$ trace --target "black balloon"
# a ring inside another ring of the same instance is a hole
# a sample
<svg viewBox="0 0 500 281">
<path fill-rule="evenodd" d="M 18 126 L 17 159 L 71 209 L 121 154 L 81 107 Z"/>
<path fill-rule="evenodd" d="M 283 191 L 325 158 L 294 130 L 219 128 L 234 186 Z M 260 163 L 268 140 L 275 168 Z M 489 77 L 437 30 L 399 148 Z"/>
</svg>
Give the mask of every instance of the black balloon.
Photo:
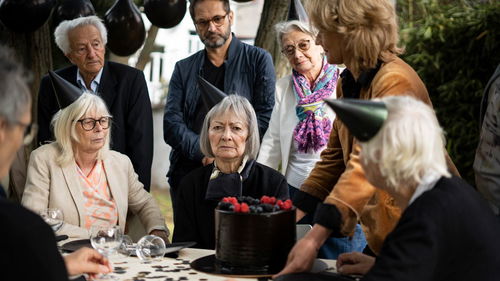
<svg viewBox="0 0 500 281">
<path fill-rule="evenodd" d="M 184 16 L 186 12 L 186 0 L 144 0 L 144 11 L 147 17 L 152 24 L 161 28 L 170 28 L 175 26 L 180 23 Z"/>
<path fill-rule="evenodd" d="M 107 46 L 114 54 L 121 56 L 128 56 L 133 54 L 141 47 L 144 42 L 146 33 L 143 20 L 142 20 L 141 15 L 138 9 L 132 1 L 133 0 L 117 0 L 113 6 L 107 11 L 104 18 L 108 33 L 108 42 Z"/>
<path fill-rule="evenodd" d="M 56 26 L 61 22 L 65 20 L 71 20 L 80 17 L 95 15 L 95 10 L 90 0 L 63 0 L 57 7 L 54 12 L 53 17 L 53 25 Z"/>
<path fill-rule="evenodd" d="M 0 0 L 0 21 L 9 29 L 15 32 L 33 32 L 42 26 L 48 19 L 55 4 L 55 0 Z"/>
</svg>

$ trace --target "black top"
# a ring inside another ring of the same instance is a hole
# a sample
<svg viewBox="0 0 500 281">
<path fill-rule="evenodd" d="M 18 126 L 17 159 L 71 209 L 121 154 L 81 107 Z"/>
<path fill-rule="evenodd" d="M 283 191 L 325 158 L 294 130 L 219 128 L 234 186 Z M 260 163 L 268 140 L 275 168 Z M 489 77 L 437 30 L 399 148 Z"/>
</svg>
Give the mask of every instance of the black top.
<svg viewBox="0 0 500 281">
<path fill-rule="evenodd" d="M 203 66 L 203 78 L 219 89 L 219 90 L 224 91 L 224 83 L 225 67 L 225 63 L 218 67 L 212 64 L 212 63 L 206 54 Z M 201 130 L 205 117 L 209 110 L 204 103 L 202 98 L 198 99 L 197 108 L 195 115 L 195 120 L 193 126 L 193 131 L 199 134 Z M 200 95 L 204 95 L 203 91 L 200 91 Z"/>
<path fill-rule="evenodd" d="M 396 280 L 400 281 L 413 280 L 445 280 L 462 281 L 479 280 L 486 281 L 500 280 L 500 223 L 477 192 L 461 179 L 454 177 L 440 179 L 433 189 L 424 193 L 411 204 L 403 213 L 399 222 L 393 232 L 387 236 L 380 253 L 373 268 L 362 280 Z"/>
<path fill-rule="evenodd" d="M 10 202 L 4 199 L 0 198 L 0 223 L 1 227 L 0 236 L 0 263 L 2 270 L 1 275 L 3 280 L 63 280 L 67 281 L 68 277 L 64 262 L 57 249 L 54 234 L 52 230 L 40 217 L 16 203 Z"/>
<path fill-rule="evenodd" d="M 178 192 L 177 203 L 175 213 L 175 225 L 173 237 L 173 242 L 196 241 L 196 248 L 215 249 L 215 221 L 214 210 L 219 202 L 205 199 L 208 182 L 214 166 L 212 164 L 197 169 L 188 174 L 181 182 L 181 187 Z M 273 196 L 280 199 L 289 199 L 287 180 L 277 171 L 256 162 L 253 166 L 248 178 L 242 184 L 242 195 L 261 199 L 262 195 Z"/>
</svg>

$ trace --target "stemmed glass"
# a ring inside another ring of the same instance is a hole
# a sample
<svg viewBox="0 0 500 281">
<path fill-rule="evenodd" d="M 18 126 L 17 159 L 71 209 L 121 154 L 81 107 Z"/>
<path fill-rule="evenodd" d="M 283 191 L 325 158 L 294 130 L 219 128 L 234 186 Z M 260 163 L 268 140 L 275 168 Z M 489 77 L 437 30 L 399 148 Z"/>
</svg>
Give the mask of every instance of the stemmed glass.
<svg viewBox="0 0 500 281">
<path fill-rule="evenodd" d="M 107 257 L 113 253 L 120 247 L 122 240 L 122 235 L 121 231 L 119 227 L 115 225 L 116 226 L 95 226 L 91 227 L 91 233 L 90 240 L 93 247 L 95 249 L 104 256 Z M 99 280 L 118 280 L 115 276 L 104 274 L 99 277 L 98 281 Z"/>
<path fill-rule="evenodd" d="M 149 263 L 155 260 L 160 260 L 164 255 L 166 251 L 166 245 L 163 239 L 158 236 L 154 235 L 146 235 L 137 242 L 136 253 L 140 260 L 144 263 Z"/>
<path fill-rule="evenodd" d="M 49 208 L 39 213 L 40 215 L 46 223 L 50 225 L 54 232 L 57 232 L 62 226 L 64 222 L 64 218 L 63 213 L 60 209 L 54 208 Z"/>
</svg>

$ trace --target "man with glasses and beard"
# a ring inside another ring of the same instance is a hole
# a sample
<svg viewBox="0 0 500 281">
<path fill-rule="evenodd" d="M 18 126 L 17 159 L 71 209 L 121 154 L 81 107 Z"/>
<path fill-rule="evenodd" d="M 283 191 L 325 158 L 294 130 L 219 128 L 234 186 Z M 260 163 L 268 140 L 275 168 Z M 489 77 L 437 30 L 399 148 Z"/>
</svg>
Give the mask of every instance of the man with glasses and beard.
<svg viewBox="0 0 500 281">
<path fill-rule="evenodd" d="M 175 197 L 181 180 L 186 174 L 195 169 L 211 163 L 213 159 L 207 158 L 200 152 L 199 135 L 203 121 L 210 108 L 202 102 L 204 93 L 198 88 L 198 77 L 200 76 L 225 93 L 230 94 L 236 94 L 246 97 L 255 109 L 259 125 L 259 132 L 261 140 L 267 128 L 274 104 L 275 86 L 275 74 L 272 59 L 269 53 L 262 49 L 242 43 L 235 36 L 231 31 L 234 15 L 229 6 L 229 0 L 192 0 L 189 8 L 197 33 L 206 48 L 189 57 L 177 62 L 169 85 L 169 89 L 164 116 L 164 140 L 173 148 L 170 157 L 170 168 L 168 174 L 170 189 L 174 209 L 175 211 Z"/>
</svg>

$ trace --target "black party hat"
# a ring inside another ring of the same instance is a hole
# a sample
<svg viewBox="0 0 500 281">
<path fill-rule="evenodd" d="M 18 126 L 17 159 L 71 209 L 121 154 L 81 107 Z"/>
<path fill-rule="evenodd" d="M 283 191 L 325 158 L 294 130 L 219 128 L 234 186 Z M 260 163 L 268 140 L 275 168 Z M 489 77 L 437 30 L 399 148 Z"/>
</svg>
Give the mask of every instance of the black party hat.
<svg viewBox="0 0 500 281">
<path fill-rule="evenodd" d="M 201 90 L 201 95 L 203 102 L 208 110 L 209 110 L 223 99 L 228 95 L 210 83 L 202 77 L 198 75 L 198 79 L 199 87 Z"/>
<path fill-rule="evenodd" d="M 60 109 L 64 109 L 78 99 L 82 95 L 83 91 L 79 88 L 72 84 L 68 81 L 61 77 L 53 71 L 49 71 L 49 75 L 51 80 L 55 95 Z"/>
<path fill-rule="evenodd" d="M 289 21 L 294 20 L 298 20 L 304 23 L 309 23 L 309 19 L 307 14 L 301 2 L 301 0 L 290 0 L 290 5 L 288 14 L 287 19 Z"/>
<path fill-rule="evenodd" d="M 382 126 L 388 115 L 387 109 L 384 103 L 379 101 L 373 101 L 354 99 L 345 99 L 325 99 L 325 102 L 335 111 L 336 115 L 348 128 L 352 135 L 360 141 L 364 142 L 368 141 L 376 135 Z"/>
</svg>

